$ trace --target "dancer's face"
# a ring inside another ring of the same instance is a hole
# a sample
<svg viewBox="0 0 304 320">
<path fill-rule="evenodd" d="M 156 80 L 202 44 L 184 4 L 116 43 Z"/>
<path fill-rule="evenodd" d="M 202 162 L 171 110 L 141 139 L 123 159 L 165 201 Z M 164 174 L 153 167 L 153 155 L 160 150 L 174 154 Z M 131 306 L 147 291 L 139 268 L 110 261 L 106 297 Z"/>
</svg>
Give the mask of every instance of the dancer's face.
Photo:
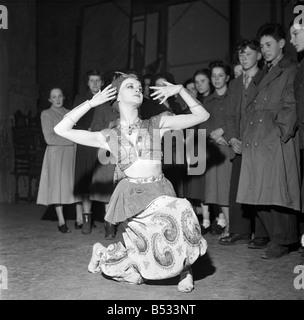
<svg viewBox="0 0 304 320">
<path fill-rule="evenodd" d="M 128 104 L 132 103 L 136 106 L 140 106 L 141 105 L 143 100 L 142 87 L 141 83 L 137 79 L 131 78 L 127 78 L 127 79 L 123 81 L 120 87 L 117 100 L 121 102 L 128 103 Z"/>
</svg>

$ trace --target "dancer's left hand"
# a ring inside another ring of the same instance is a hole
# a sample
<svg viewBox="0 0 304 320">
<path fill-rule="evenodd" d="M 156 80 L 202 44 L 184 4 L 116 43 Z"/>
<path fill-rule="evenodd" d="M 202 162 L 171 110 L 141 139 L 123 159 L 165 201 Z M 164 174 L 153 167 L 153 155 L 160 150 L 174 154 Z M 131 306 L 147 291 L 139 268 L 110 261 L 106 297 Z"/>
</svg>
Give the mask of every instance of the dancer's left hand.
<svg viewBox="0 0 304 320">
<path fill-rule="evenodd" d="M 166 81 L 164 81 L 162 82 L 166 85 L 164 86 L 152 86 L 149 88 L 154 90 L 154 92 L 150 95 L 153 99 L 154 100 L 160 100 L 160 104 L 167 100 L 168 97 L 176 95 L 181 91 L 183 87 L 181 84 L 175 85 Z"/>
</svg>

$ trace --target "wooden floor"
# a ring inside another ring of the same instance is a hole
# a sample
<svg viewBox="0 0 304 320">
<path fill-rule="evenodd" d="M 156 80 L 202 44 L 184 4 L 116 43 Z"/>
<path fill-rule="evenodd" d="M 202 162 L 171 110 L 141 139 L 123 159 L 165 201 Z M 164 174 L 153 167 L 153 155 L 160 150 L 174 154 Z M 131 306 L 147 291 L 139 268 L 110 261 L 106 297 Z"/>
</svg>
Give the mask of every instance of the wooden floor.
<svg viewBox="0 0 304 320">
<path fill-rule="evenodd" d="M 67 220 L 73 233 L 67 234 L 58 233 L 56 221 L 42 220 L 45 213 L 46 207 L 33 204 L 0 204 L 0 266 L 6 266 L 8 273 L 7 289 L 1 287 L 0 292 L 0 299 L 5 300 L 105 300 L 216 300 L 304 300 L 304 289 L 296 290 L 293 282 L 298 275 L 293 271 L 300 261 L 300 254 L 296 251 L 277 260 L 266 261 L 260 258 L 261 250 L 248 249 L 245 244 L 229 247 L 218 245 L 216 236 L 206 235 L 208 246 L 207 253 L 194 264 L 195 290 L 188 294 L 183 294 L 177 291 L 177 278 L 165 281 L 149 282 L 138 286 L 119 283 L 107 279 L 100 275 L 95 275 L 87 273 L 87 266 L 91 256 L 92 245 L 96 242 L 101 242 L 106 245 L 112 242 L 104 240 L 103 222 L 96 221 L 97 228 L 89 235 L 82 235 L 80 230 L 74 230 L 74 220 Z M 121 240 L 121 229 L 116 240 Z"/>
</svg>

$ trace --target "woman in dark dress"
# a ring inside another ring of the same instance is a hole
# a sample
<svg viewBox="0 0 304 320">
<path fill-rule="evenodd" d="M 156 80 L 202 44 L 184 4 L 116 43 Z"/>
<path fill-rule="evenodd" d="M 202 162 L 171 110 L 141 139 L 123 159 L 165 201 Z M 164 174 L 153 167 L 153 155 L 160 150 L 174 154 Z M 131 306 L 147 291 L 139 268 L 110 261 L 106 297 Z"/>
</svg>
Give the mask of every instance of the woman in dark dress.
<svg viewBox="0 0 304 320">
<path fill-rule="evenodd" d="M 205 190 L 206 186 L 205 177 L 205 173 L 201 175 L 188 175 L 184 180 L 184 197 L 192 201 L 195 208 L 195 202 L 197 202 L 199 206 L 196 211 L 202 210 L 203 220 L 201 226 L 202 234 L 205 234 L 211 230 L 210 213 L 209 206 L 205 204 Z M 200 69 L 195 72 L 193 77 L 196 90 L 197 90 L 197 99 L 203 104 L 205 99 L 213 92 L 213 87 L 211 81 L 210 75 L 210 71 L 207 67 L 203 69 Z M 187 158 L 188 166 L 192 165 L 189 159 L 189 155 L 192 151 L 191 146 L 195 147 L 194 148 L 194 154 L 198 153 L 197 152 L 197 134 L 198 126 L 193 128 L 195 132 L 194 137 L 194 141 L 188 141 L 187 145 L 191 147 L 187 147 Z"/>
<path fill-rule="evenodd" d="M 91 186 L 93 174 L 97 160 L 97 148 L 94 148 L 77 144 L 75 170 L 75 181 L 74 194 L 80 196 L 82 199 L 83 225 L 75 223 L 75 229 L 82 229 L 82 234 L 87 234 L 91 233 L 92 223 L 92 202 L 90 199 Z M 88 71 L 86 74 L 87 85 L 88 87 L 87 91 L 83 94 L 76 96 L 73 106 L 74 108 L 83 102 L 90 99 L 100 90 L 104 83 L 102 76 L 99 70 L 94 69 Z M 92 109 L 87 113 L 75 124 L 76 129 L 91 130 L 91 125 L 93 118 L 94 110 Z"/>
</svg>

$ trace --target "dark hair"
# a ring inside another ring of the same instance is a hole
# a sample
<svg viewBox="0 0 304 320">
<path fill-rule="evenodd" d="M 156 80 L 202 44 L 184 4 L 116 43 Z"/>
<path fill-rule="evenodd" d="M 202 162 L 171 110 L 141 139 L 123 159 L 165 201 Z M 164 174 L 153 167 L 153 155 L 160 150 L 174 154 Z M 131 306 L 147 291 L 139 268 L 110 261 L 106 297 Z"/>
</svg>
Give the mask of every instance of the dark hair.
<svg viewBox="0 0 304 320">
<path fill-rule="evenodd" d="M 236 48 L 237 54 L 239 51 L 244 52 L 244 50 L 248 47 L 253 50 L 260 52 L 260 43 L 255 39 L 244 39 L 238 44 L 237 44 Z"/>
<path fill-rule="evenodd" d="M 172 74 L 168 72 L 164 73 L 159 73 L 154 76 L 152 80 L 153 85 L 155 85 L 156 81 L 161 78 L 163 78 L 167 80 L 169 82 L 173 84 L 175 84 L 175 82 L 174 78 Z"/>
<path fill-rule="evenodd" d="M 226 74 L 227 75 L 230 77 L 231 77 L 231 67 L 227 64 L 220 60 L 218 60 L 211 62 L 209 65 L 210 71 L 212 75 L 212 70 L 215 68 L 222 68 Z"/>
<path fill-rule="evenodd" d="M 63 105 L 64 107 L 69 108 L 65 106 L 69 104 L 64 92 L 66 91 L 59 86 L 49 86 L 47 92 L 45 92 L 45 96 L 47 96 L 47 100 L 49 100 L 51 95 L 51 91 L 56 89 L 61 90 L 62 93 L 64 98 Z M 49 107 L 49 106 L 45 108 L 45 109 Z"/>
<path fill-rule="evenodd" d="M 194 78 L 190 78 L 188 79 L 183 83 L 183 87 L 185 87 L 186 88 L 188 84 L 192 84 L 191 83 L 195 84 L 195 82 Z"/>
<path fill-rule="evenodd" d="M 143 83 L 145 79 L 149 79 L 152 80 L 153 76 L 151 73 L 147 73 L 143 75 L 140 77 L 140 78 Z"/>
<path fill-rule="evenodd" d="M 199 75 L 205 75 L 210 81 L 211 77 L 211 73 L 209 69 L 207 68 L 203 68 L 198 70 L 194 73 L 193 78 L 194 80 L 196 76 Z"/>
<path fill-rule="evenodd" d="M 86 83 L 89 80 L 90 76 L 99 76 L 101 80 L 104 80 L 104 75 L 97 69 L 90 69 L 92 70 L 88 70 L 86 73 Z"/>
<path fill-rule="evenodd" d="M 272 37 L 278 42 L 283 39 L 286 40 L 286 34 L 284 29 L 282 25 L 277 23 L 266 23 L 260 27 L 257 33 L 257 39 L 259 40 L 264 36 L 270 36 Z"/>
</svg>

